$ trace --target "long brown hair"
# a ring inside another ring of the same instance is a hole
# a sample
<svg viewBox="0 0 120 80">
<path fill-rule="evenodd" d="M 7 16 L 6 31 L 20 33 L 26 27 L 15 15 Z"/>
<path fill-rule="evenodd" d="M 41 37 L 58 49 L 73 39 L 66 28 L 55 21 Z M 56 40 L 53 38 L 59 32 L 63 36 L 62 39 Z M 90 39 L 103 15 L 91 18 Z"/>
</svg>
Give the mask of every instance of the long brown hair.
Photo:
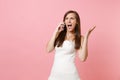
<svg viewBox="0 0 120 80">
<path fill-rule="evenodd" d="M 63 22 L 65 22 L 65 20 L 66 16 L 70 13 L 74 13 L 75 15 L 75 16 L 77 23 L 75 27 L 75 49 L 79 49 L 81 45 L 81 30 L 80 19 L 79 15 L 76 11 L 70 10 L 71 11 L 67 11 L 64 16 L 63 18 Z M 57 44 L 57 47 L 60 47 L 63 43 L 64 39 L 65 40 L 66 33 L 67 31 L 66 26 L 65 24 L 64 30 L 60 32 L 60 33 L 57 38 L 56 37 L 54 44 L 54 48 Z"/>
</svg>

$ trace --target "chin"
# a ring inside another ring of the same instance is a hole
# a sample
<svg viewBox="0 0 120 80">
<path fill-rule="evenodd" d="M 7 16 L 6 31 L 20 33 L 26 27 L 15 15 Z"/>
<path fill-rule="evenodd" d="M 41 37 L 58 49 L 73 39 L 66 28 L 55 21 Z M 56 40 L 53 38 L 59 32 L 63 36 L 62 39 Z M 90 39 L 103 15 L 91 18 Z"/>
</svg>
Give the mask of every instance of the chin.
<svg viewBox="0 0 120 80">
<path fill-rule="evenodd" d="M 66 31 L 72 32 L 75 30 L 68 30 Z"/>
</svg>

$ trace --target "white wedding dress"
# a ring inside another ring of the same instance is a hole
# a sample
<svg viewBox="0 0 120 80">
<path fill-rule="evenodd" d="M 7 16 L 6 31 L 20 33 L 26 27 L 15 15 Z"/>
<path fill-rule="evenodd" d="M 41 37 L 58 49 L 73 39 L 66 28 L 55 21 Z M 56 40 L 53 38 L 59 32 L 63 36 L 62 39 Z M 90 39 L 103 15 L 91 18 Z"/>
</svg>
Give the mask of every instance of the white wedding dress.
<svg viewBox="0 0 120 80">
<path fill-rule="evenodd" d="M 50 75 L 48 79 L 49 80 L 80 80 L 80 78 L 75 65 L 75 59 L 76 53 L 74 52 L 76 52 L 74 47 L 75 45 L 73 41 L 65 40 L 63 43 L 62 47 L 55 47 L 55 52 L 54 61 Z"/>
</svg>

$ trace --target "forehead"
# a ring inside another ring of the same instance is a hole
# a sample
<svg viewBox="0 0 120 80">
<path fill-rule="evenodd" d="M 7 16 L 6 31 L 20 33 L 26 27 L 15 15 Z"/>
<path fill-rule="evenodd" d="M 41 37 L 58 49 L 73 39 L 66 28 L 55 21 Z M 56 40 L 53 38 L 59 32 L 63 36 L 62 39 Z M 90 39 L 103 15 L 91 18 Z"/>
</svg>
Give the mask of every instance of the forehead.
<svg viewBox="0 0 120 80">
<path fill-rule="evenodd" d="M 73 13 L 68 13 L 66 17 L 75 17 L 75 14 Z"/>
</svg>

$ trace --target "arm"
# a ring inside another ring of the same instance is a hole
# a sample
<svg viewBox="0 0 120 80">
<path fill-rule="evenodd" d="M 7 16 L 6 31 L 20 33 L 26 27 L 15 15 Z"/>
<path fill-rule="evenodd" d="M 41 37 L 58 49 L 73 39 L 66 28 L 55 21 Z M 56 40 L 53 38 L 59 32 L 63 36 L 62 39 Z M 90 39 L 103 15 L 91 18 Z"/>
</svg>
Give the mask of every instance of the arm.
<svg viewBox="0 0 120 80">
<path fill-rule="evenodd" d="M 87 38 L 83 36 L 81 38 L 81 46 L 79 50 L 78 48 L 78 56 L 81 61 L 85 61 L 87 59 L 88 53 L 88 44 L 87 46 L 88 42 L 88 38 Z"/>
<path fill-rule="evenodd" d="M 86 60 L 88 56 L 88 38 L 90 34 L 95 28 L 97 26 L 93 26 L 95 27 L 90 28 L 87 32 L 84 37 L 82 35 L 81 40 L 81 46 L 79 50 L 78 48 L 78 51 L 79 57 L 81 61 L 86 61 Z"/>
<path fill-rule="evenodd" d="M 54 44 L 55 40 L 57 37 L 59 33 L 60 32 L 55 31 L 52 36 L 50 40 L 48 41 L 47 46 L 47 51 L 48 53 L 54 50 Z"/>
<path fill-rule="evenodd" d="M 54 50 L 54 44 L 55 40 L 58 36 L 60 32 L 64 30 L 64 23 L 62 23 L 64 22 L 60 23 L 54 32 L 50 40 L 48 41 L 47 46 L 46 48 L 48 53 Z"/>
</svg>

